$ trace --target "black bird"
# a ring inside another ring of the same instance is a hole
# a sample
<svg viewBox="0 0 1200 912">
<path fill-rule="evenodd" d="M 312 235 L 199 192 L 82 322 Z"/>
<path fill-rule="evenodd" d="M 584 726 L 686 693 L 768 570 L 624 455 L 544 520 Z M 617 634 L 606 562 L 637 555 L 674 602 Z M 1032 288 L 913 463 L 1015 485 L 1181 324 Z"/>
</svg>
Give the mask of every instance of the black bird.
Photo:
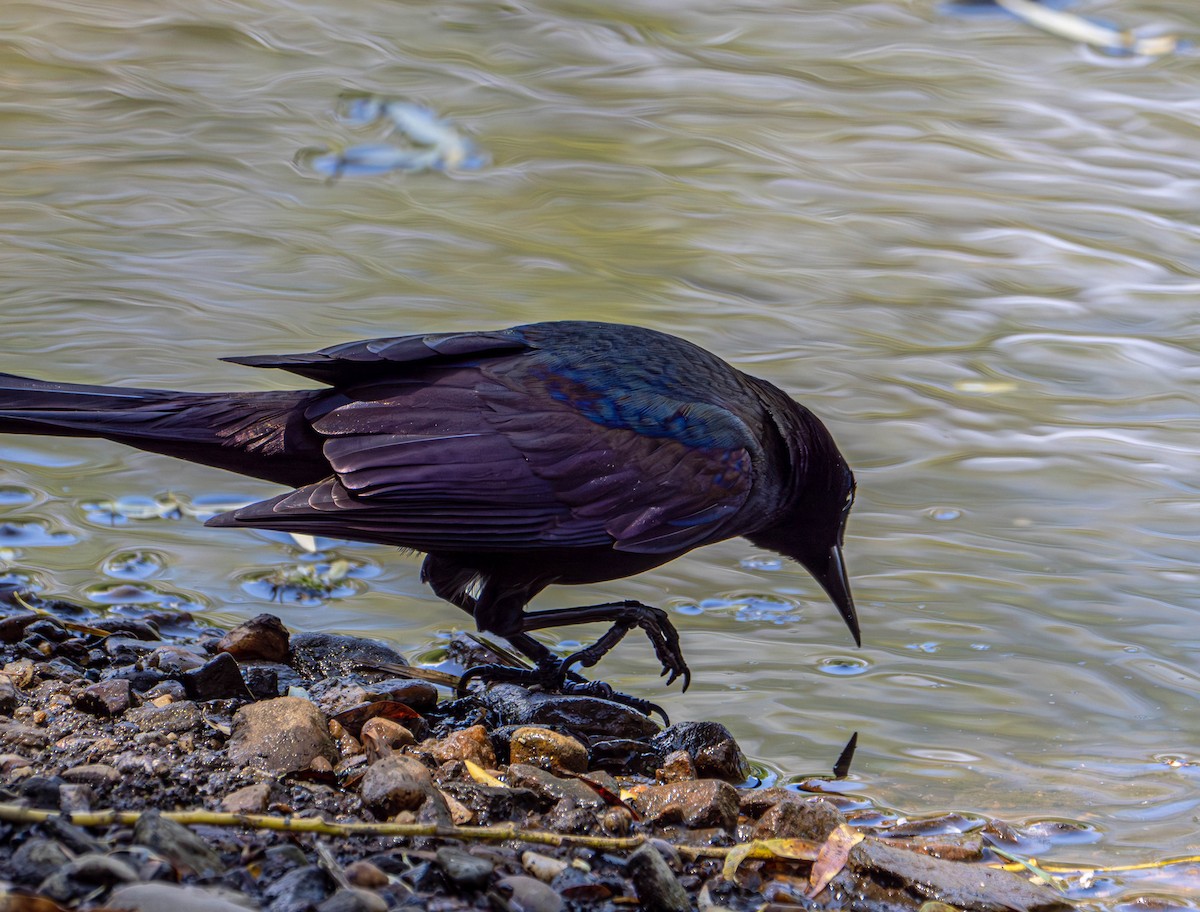
<svg viewBox="0 0 1200 912">
<path fill-rule="evenodd" d="M 568 321 L 531 324 L 505 330 L 404 336 L 343 344 L 306 354 L 228 358 L 236 364 L 282 369 L 325 384 L 328 388 L 273 392 L 197 393 L 51 383 L 0 373 L 0 432 L 98 437 L 285 485 L 296 490 L 211 518 L 211 526 L 261 528 L 386 544 L 426 553 L 421 575 L 437 595 L 473 615 L 478 628 L 505 638 L 537 663 L 536 671 L 472 668 L 467 675 L 546 683 L 574 691 L 605 692 L 602 684 L 583 685 L 570 667 L 593 665 L 634 626 L 645 630 L 669 679 L 691 680 L 674 627 L 663 610 L 632 602 L 525 612 L 528 601 L 550 584 L 582 584 L 621 578 L 658 566 L 702 545 L 738 536 L 802 563 L 832 598 L 858 644 L 859 628 L 842 557 L 843 530 L 854 498 L 854 477 L 821 421 L 775 386 L 733 368 L 706 350 L 669 334 L 626 325 Z M 560 661 L 530 631 L 596 621 L 613 625 L 596 643 Z"/>
</svg>

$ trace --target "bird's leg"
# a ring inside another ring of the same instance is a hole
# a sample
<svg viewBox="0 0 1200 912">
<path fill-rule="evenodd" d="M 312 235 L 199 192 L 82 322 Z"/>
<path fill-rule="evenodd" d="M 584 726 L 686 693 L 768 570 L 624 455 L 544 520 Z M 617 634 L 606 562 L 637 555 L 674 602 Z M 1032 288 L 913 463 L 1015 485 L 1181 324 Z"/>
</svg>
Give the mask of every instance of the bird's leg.
<svg viewBox="0 0 1200 912">
<path fill-rule="evenodd" d="M 661 675 L 669 675 L 667 684 L 682 677 L 684 692 L 690 684 L 690 671 L 683 657 L 677 632 L 665 611 L 634 601 L 624 601 L 598 605 L 546 610 L 521 615 L 521 632 L 578 624 L 608 621 L 614 626 L 595 643 L 569 657 L 563 662 L 564 670 L 577 662 L 587 667 L 594 665 L 623 638 L 626 633 L 635 627 L 641 627 L 646 633 L 662 666 Z"/>
</svg>

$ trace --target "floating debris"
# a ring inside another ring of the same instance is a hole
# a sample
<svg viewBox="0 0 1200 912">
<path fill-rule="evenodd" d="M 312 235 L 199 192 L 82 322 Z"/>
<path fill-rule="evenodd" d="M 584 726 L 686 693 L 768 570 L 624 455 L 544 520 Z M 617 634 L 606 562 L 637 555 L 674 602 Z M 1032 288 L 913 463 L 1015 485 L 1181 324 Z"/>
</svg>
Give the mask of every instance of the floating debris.
<svg viewBox="0 0 1200 912">
<path fill-rule="evenodd" d="M 433 171 L 476 170 L 488 164 L 488 156 L 454 126 L 431 110 L 418 104 L 375 96 L 360 96 L 346 99 L 343 103 L 342 121 L 356 127 L 372 126 L 382 121 L 389 125 L 387 134 L 399 142 L 356 145 L 342 150 L 302 153 L 300 157 L 316 172 L 332 179 L 343 176 L 376 175 L 398 170 L 412 172 Z"/>
</svg>

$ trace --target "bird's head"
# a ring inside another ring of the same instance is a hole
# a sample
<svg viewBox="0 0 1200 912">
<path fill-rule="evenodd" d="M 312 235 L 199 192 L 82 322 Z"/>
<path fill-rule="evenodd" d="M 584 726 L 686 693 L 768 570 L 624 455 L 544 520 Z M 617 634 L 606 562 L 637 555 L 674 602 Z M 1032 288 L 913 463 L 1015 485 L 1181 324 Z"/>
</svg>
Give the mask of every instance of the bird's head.
<svg viewBox="0 0 1200 912">
<path fill-rule="evenodd" d="M 838 609 L 857 645 L 861 645 L 859 622 L 849 585 L 842 550 L 846 524 L 855 496 L 855 477 L 828 432 L 816 417 L 799 406 L 794 406 L 800 414 L 793 413 L 794 433 L 787 435 L 793 481 L 791 494 L 787 506 L 770 527 L 746 537 L 755 545 L 775 551 L 800 563 L 822 587 Z"/>
</svg>

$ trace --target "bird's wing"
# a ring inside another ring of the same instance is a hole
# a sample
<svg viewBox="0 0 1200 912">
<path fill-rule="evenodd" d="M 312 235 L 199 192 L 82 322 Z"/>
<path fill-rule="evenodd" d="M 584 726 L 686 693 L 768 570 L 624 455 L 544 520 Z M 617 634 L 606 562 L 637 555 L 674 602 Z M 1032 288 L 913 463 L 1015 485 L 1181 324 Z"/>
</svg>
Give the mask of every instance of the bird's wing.
<svg viewBox="0 0 1200 912">
<path fill-rule="evenodd" d="M 322 482 L 236 512 L 220 525 L 252 525 L 398 544 L 422 550 L 510 550 L 599 547 L 647 553 L 674 553 L 729 536 L 721 528 L 744 504 L 751 488 L 752 437 L 739 420 L 717 406 L 679 402 L 652 388 L 640 388 L 605 406 L 609 391 L 590 388 L 578 375 L 568 388 L 553 369 L 530 370 L 519 354 L 494 352 L 493 357 L 453 359 L 398 377 L 365 384 L 331 394 L 310 416 L 335 475 Z"/>
</svg>

